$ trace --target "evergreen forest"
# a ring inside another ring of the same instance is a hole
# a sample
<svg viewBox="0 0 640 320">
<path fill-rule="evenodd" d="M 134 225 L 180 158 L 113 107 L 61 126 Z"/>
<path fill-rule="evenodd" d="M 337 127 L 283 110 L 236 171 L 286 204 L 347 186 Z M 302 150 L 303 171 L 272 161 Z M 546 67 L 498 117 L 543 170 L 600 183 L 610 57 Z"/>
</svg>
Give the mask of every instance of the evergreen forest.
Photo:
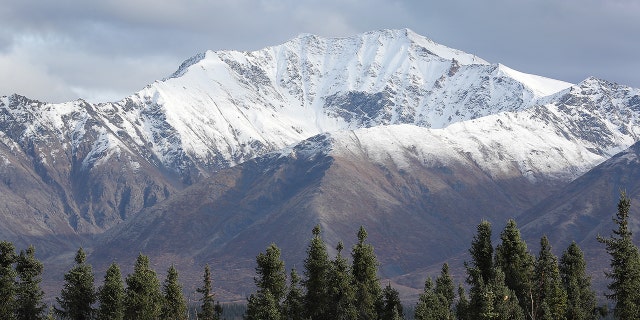
<svg viewBox="0 0 640 320">
<path fill-rule="evenodd" d="M 78 249 L 73 267 L 64 274 L 64 284 L 54 302 L 47 306 L 43 301 L 44 293 L 40 287 L 43 265 L 36 257 L 33 245 L 17 253 L 13 243 L 0 241 L 0 319 L 15 320 L 62 319 L 176 319 L 315 320 L 320 319 L 390 320 L 403 319 L 481 319 L 637 319 L 640 314 L 640 251 L 632 241 L 629 219 L 630 199 L 622 191 L 613 221 L 616 227 L 609 236 L 597 238 L 610 256 L 610 267 L 604 274 L 609 280 L 606 305 L 598 306 L 583 252 L 574 241 L 558 257 L 553 254 L 547 236 L 542 236 L 537 254 L 530 253 L 514 220 L 508 220 L 500 233 L 498 245 L 492 244 L 492 225 L 487 221 L 480 222 L 470 245 L 468 261 L 464 262 L 466 278 L 458 281 L 453 280 L 448 263 L 443 264 L 439 276 L 425 278 L 423 290 L 414 304 L 404 308 L 397 291 L 390 283 L 382 284 L 378 276 L 378 262 L 372 245 L 367 242 L 367 231 L 362 226 L 357 233 L 357 242 L 346 252 L 342 241 L 336 244 L 336 256 L 330 257 L 319 226 L 313 227 L 301 274 L 294 268 L 287 271 L 278 246 L 272 243 L 256 257 L 255 278 L 256 291 L 248 296 L 246 305 L 225 305 L 217 301 L 209 265 L 204 266 L 201 286 L 196 290 L 199 298 L 196 306 L 187 305 L 176 266 L 169 267 L 162 283 L 150 265 L 149 257 L 141 254 L 136 259 L 132 273 L 123 278 L 118 264 L 114 263 L 109 267 L 100 286 L 96 286 L 92 266 L 87 263 L 83 248 Z"/>
</svg>

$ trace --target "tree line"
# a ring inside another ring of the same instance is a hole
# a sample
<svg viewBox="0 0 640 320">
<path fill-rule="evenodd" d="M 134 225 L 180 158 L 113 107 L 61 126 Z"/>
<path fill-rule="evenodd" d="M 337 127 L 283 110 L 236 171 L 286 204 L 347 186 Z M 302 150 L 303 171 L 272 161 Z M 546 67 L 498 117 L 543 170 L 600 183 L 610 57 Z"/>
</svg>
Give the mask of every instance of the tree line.
<svg viewBox="0 0 640 320">
<path fill-rule="evenodd" d="M 324 319 L 403 319 L 403 309 L 397 290 L 388 285 L 382 290 L 377 274 L 378 263 L 372 245 L 366 243 L 367 231 L 361 226 L 357 234 L 358 241 L 351 250 L 351 265 L 342 253 L 344 247 L 340 241 L 337 246 L 337 256 L 330 260 L 324 241 L 320 235 L 320 226 L 315 226 L 312 232 L 313 236 L 307 248 L 307 256 L 303 262 L 304 276 L 302 280 L 295 268 L 291 269 L 288 284 L 284 263 L 280 257 L 280 250 L 275 244 L 271 244 L 264 253 L 258 254 L 255 281 L 257 291 L 249 296 L 245 320 Z"/>
<path fill-rule="evenodd" d="M 485 220 L 480 223 L 469 250 L 471 259 L 465 263 L 467 291 L 461 283 L 456 289 L 447 263 L 443 264 L 440 275 L 434 280 L 428 277 L 416 304 L 413 319 L 595 319 L 602 314 L 603 309 L 597 308 L 595 294 L 591 287 L 590 277 L 586 275 L 586 264 L 581 250 L 575 242 L 567 248 L 559 261 L 552 252 L 547 237 L 542 237 L 540 251 L 537 256 L 531 255 L 514 220 L 509 220 L 500 236 L 501 242 L 494 250 L 491 240 L 491 224 Z M 367 235 L 365 229 L 361 227 L 358 233 L 358 241 L 351 250 L 351 266 L 342 255 L 343 245 L 338 242 L 336 258 L 330 260 L 320 234 L 320 228 L 315 226 L 304 263 L 304 278 L 301 280 L 295 269 L 291 270 L 287 287 L 284 263 L 280 258 L 280 251 L 275 244 L 271 244 L 264 253 L 258 254 L 255 283 L 258 290 L 249 297 L 245 319 L 252 320 L 354 319 L 359 320 L 395 320 L 405 318 L 398 291 L 389 284 L 383 289 L 377 276 L 378 262 L 371 245 L 365 242 Z"/>
<path fill-rule="evenodd" d="M 43 301 L 44 293 L 40 287 L 43 264 L 35 258 L 35 250 L 32 246 L 16 255 L 14 244 L 3 240 L 0 244 L 0 309 L 0 319 L 11 320 L 67 319 L 78 320 L 96 319 L 101 320 L 146 319 L 188 319 L 189 315 L 177 269 L 172 265 L 167 271 L 166 278 L 161 285 L 154 270 L 150 266 L 148 257 L 141 253 L 136 259 L 133 272 L 127 276 L 123 282 L 120 267 L 114 263 L 109 266 L 104 277 L 103 285 L 96 289 L 94 283 L 94 276 L 91 265 L 86 262 L 86 255 L 81 247 L 75 255 L 75 264 L 64 276 L 64 285 L 55 304 L 48 308 Z M 219 320 L 223 309 L 214 299 L 212 288 L 210 268 L 207 264 L 204 269 L 203 284 L 196 290 L 201 296 L 197 319 Z"/>
<path fill-rule="evenodd" d="M 591 278 L 586 272 L 586 263 L 583 252 L 573 241 L 559 259 L 553 254 L 547 236 L 541 237 L 538 255 L 531 254 L 514 220 L 508 220 L 500 235 L 500 243 L 494 247 L 492 243 L 492 227 L 488 221 L 481 221 L 469 249 L 470 260 L 463 263 L 466 271 L 465 287 L 460 283 L 456 289 L 447 263 L 443 265 L 439 276 L 434 280 L 428 277 L 414 309 L 413 318 L 418 320 L 443 319 L 477 320 L 504 319 L 597 319 L 609 315 L 608 306 L 597 306 L 595 293 L 591 285 Z M 360 320 L 395 320 L 405 318 L 398 291 L 389 284 L 383 289 L 377 276 L 378 263 L 372 246 L 366 243 L 367 233 L 362 226 L 358 232 L 358 241 L 351 250 L 351 266 L 342 255 L 343 247 L 341 242 L 336 246 L 337 254 L 333 260 L 329 259 L 325 244 L 320 236 L 320 227 L 315 226 L 304 263 L 304 278 L 300 278 L 295 269 L 291 269 L 288 281 L 279 248 L 274 243 L 258 255 L 255 282 L 257 291 L 249 297 L 245 320 L 355 319 Z M 613 316 L 618 319 L 638 319 L 640 315 L 640 254 L 633 242 L 628 224 L 630 200 L 622 191 L 618 205 L 618 211 L 613 220 L 617 227 L 609 237 L 597 237 L 611 257 L 610 270 L 604 273 L 611 281 L 608 287 L 612 293 L 606 295 L 613 303 Z"/>
<path fill-rule="evenodd" d="M 440 275 L 434 279 L 428 277 L 411 316 L 418 320 L 435 319 L 595 319 L 608 315 L 607 307 L 597 305 L 583 253 L 574 241 L 559 258 L 553 254 L 547 236 L 541 237 L 539 253 L 534 256 L 529 251 L 514 220 L 508 220 L 500 235 L 500 243 L 494 247 L 492 243 L 492 225 L 484 220 L 478 225 L 469 250 L 470 259 L 464 263 L 466 274 L 465 284 L 455 286 L 447 263 L 443 264 Z M 319 227 L 315 226 L 306 251 L 302 277 L 293 267 L 288 274 L 278 248 L 274 243 L 256 257 L 255 292 L 248 297 L 244 318 L 248 320 L 301 320 L 330 319 L 389 320 L 404 319 L 405 315 L 398 291 L 389 283 L 383 288 L 378 277 L 378 262 L 372 245 L 366 242 L 368 232 L 361 226 L 357 234 L 358 242 L 351 248 L 350 261 L 343 254 L 344 247 L 341 241 L 336 245 L 337 255 L 331 260 Z M 35 250 L 32 246 L 16 255 L 13 243 L 2 241 L 0 248 L 0 319 L 14 320 L 41 319 L 188 319 L 189 315 L 176 268 L 172 264 L 161 286 L 154 270 L 149 267 L 149 257 L 141 254 L 136 259 L 134 269 L 123 281 L 119 266 L 113 262 L 106 272 L 102 286 L 95 288 L 92 268 L 82 248 L 77 251 L 74 265 L 64 276 L 64 285 L 54 305 L 49 309 L 42 301 L 44 294 L 40 287 L 43 264 L 35 258 Z M 610 268 L 604 275 L 610 279 L 608 297 L 613 303 L 613 316 L 618 319 L 636 319 L 640 313 L 640 252 L 632 241 L 629 219 L 630 199 L 622 191 L 618 205 L 618 210 L 613 220 L 617 227 L 609 237 L 597 237 L 611 257 Z M 201 296 L 197 319 L 221 319 L 222 309 L 213 292 L 209 265 L 204 270 L 202 286 L 196 290 Z"/>
</svg>

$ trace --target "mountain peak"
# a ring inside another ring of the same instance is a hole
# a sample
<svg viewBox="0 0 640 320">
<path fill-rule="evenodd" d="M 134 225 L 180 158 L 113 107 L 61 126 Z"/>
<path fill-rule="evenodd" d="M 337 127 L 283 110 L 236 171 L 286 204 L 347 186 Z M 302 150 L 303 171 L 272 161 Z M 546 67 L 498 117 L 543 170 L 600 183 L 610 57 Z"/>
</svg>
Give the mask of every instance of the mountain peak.
<svg viewBox="0 0 640 320">
<path fill-rule="evenodd" d="M 584 80 L 579 83 L 578 86 L 585 88 L 586 87 L 611 87 L 609 88 L 616 87 L 623 87 L 623 86 L 609 81 L 592 76 L 590 76 Z"/>
<path fill-rule="evenodd" d="M 570 85 L 563 82 L 521 73 L 501 65 L 492 65 L 474 55 L 441 45 L 408 29 L 383 29 L 346 37 L 323 37 L 312 34 L 302 34 L 282 44 L 251 52 L 227 51 L 208 51 L 187 59 L 170 78 L 154 83 L 128 99 L 134 104 L 151 107 L 164 117 L 143 122 L 132 120 L 132 126 L 144 133 L 151 132 L 149 139 L 162 145 L 156 150 L 172 150 L 171 158 L 180 158 L 183 152 L 207 167 L 220 168 L 240 163 L 259 154 L 273 151 L 323 132 L 393 124 L 412 124 L 423 127 L 442 128 L 455 122 L 473 119 L 499 112 L 520 110 L 529 106 L 540 98 Z M 175 129 L 174 143 L 153 134 L 147 125 L 169 126 Z M 139 116 L 132 110 L 131 119 Z M 157 156 L 163 160 L 167 155 Z"/>
<path fill-rule="evenodd" d="M 426 58 L 440 60 L 455 60 L 458 65 L 488 65 L 488 62 L 474 55 L 438 43 L 407 28 L 402 29 L 384 29 L 366 32 L 346 37 L 325 37 L 309 33 L 303 33 L 282 44 L 269 47 L 256 51 L 239 53 L 244 56 L 256 56 L 265 55 L 268 51 L 282 53 L 285 49 L 300 57 L 316 55 L 318 59 L 329 55 L 333 59 L 352 59 L 355 54 L 362 64 L 390 62 L 388 60 L 411 56 L 420 59 Z M 164 80 L 181 77 L 186 73 L 190 67 L 203 61 L 211 59 L 217 60 L 221 56 L 225 56 L 222 60 L 227 60 L 226 56 L 236 56 L 239 52 L 231 51 L 207 51 L 193 56 L 183 62 L 175 72 Z M 368 61 L 371 59 L 378 59 L 375 61 Z"/>
<path fill-rule="evenodd" d="M 610 99 L 614 97 L 607 97 L 608 92 L 628 93 L 633 96 L 638 96 L 640 93 L 640 89 L 634 88 L 591 76 L 569 88 L 568 93 L 587 95 L 592 95 L 597 93 L 597 97 Z M 632 105 L 637 105 L 639 98 L 635 97 Z"/>
<path fill-rule="evenodd" d="M 454 59 L 463 65 L 478 64 L 489 64 L 488 62 L 474 55 L 442 45 L 405 27 L 404 29 L 383 29 L 371 31 L 345 37 L 323 37 L 318 35 L 307 33 L 301 34 L 284 44 L 308 45 L 312 43 L 318 46 L 327 47 L 334 45 L 341 47 L 349 45 L 364 48 L 373 46 L 393 48 L 397 50 L 412 50 L 428 54 L 446 60 L 452 60 Z"/>
</svg>

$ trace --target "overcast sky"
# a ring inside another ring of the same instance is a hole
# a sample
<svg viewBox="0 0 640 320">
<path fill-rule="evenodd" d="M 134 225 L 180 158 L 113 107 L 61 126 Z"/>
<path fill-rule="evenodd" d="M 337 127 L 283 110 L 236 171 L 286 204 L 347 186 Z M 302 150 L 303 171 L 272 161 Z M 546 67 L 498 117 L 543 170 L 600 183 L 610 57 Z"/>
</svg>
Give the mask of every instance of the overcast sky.
<svg viewBox="0 0 640 320">
<path fill-rule="evenodd" d="M 0 8 L 0 96 L 18 93 L 41 101 L 60 102 L 81 98 L 94 102 L 118 100 L 135 92 L 152 82 L 170 75 L 186 59 L 204 50 L 257 50 L 267 46 L 280 44 L 301 33 L 311 33 L 327 37 L 352 35 L 367 31 L 388 28 L 408 28 L 439 43 L 477 55 L 493 63 L 501 63 L 517 70 L 576 83 L 590 76 L 594 76 L 622 84 L 640 88 L 640 0 L 456 0 L 416 1 L 400 0 L 210 0 L 62 0 L 52 1 L 30 0 L 4 0 Z"/>
</svg>

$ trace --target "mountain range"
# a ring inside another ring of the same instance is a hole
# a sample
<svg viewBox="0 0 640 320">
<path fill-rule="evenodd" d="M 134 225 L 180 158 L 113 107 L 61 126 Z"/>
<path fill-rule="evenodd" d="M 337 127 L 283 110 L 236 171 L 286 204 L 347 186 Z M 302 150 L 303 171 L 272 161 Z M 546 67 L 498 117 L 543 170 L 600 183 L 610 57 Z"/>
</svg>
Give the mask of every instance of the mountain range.
<svg viewBox="0 0 640 320">
<path fill-rule="evenodd" d="M 640 90 L 593 77 L 575 84 L 527 74 L 439 44 L 406 29 L 374 31 L 346 38 L 326 38 L 305 34 L 279 45 L 252 52 L 208 51 L 186 60 L 175 73 L 117 102 L 93 104 L 82 100 L 58 104 L 35 101 L 15 94 L 0 98 L 0 237 L 14 242 L 19 249 L 33 243 L 46 265 L 45 283 L 54 295 L 77 247 L 84 246 L 98 273 L 117 260 L 126 271 L 140 251 L 149 255 L 160 273 L 173 262 L 180 268 L 186 292 L 198 285 L 204 264 L 211 264 L 222 299 L 240 300 L 251 291 L 255 256 L 273 241 L 281 248 L 288 267 L 301 266 L 313 225 L 320 224 L 331 253 L 339 240 L 350 248 L 360 225 L 365 226 L 381 263 L 380 277 L 395 282 L 408 298 L 421 289 L 425 277 L 446 261 L 461 266 L 477 225 L 483 218 L 493 223 L 496 236 L 509 217 L 517 220 L 534 254 L 538 238 L 547 233 L 558 254 L 574 239 L 585 247 L 594 279 L 601 282 L 607 256 L 594 240 L 597 233 L 608 234 L 619 190 L 624 187 L 632 198 L 638 198 L 637 176 L 640 133 Z M 640 221 L 634 217 L 634 231 Z"/>
</svg>

